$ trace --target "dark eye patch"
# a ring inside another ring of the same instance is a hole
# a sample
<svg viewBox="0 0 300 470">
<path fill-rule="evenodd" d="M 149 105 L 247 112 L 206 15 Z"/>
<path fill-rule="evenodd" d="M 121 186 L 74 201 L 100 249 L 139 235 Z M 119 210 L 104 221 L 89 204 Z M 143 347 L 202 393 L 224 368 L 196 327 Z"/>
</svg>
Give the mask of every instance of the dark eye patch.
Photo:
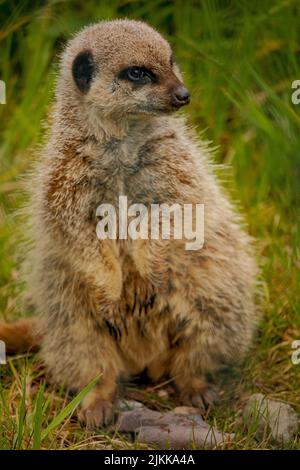
<svg viewBox="0 0 300 470">
<path fill-rule="evenodd" d="M 144 84 L 157 82 L 157 79 L 154 73 L 150 70 L 144 67 L 134 66 L 130 67 L 128 67 L 124 69 L 119 73 L 118 78 L 122 80 L 127 80 L 138 85 L 144 85 Z"/>
<path fill-rule="evenodd" d="M 93 57 L 91 51 L 83 51 L 77 55 L 73 62 L 72 67 L 72 72 L 73 78 L 78 88 L 81 92 L 85 93 L 89 90 L 91 83 L 93 77 L 95 72 L 95 65 Z"/>
</svg>

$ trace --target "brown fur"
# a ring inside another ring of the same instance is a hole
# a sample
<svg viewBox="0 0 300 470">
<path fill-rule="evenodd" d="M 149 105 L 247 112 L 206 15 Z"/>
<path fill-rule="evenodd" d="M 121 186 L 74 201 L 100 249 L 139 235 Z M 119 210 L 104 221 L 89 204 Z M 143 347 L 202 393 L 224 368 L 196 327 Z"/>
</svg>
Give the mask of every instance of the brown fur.
<svg viewBox="0 0 300 470">
<path fill-rule="evenodd" d="M 244 232 L 239 219 L 215 178 L 207 147 L 197 141 L 195 133 L 187 127 L 184 118 L 173 116 L 170 96 L 176 86 L 181 86 L 181 78 L 177 65 L 172 63 L 170 46 L 157 32 L 142 22 L 121 20 L 96 24 L 81 31 L 68 45 L 63 55 L 49 137 L 31 183 L 32 203 L 30 207 L 33 245 L 33 270 L 28 282 L 32 298 L 41 317 L 43 328 L 42 357 L 53 379 L 73 389 L 80 389 L 101 372 L 100 384 L 83 403 L 81 419 L 93 427 L 109 421 L 118 377 L 135 375 L 146 368 L 152 379 L 157 380 L 165 374 L 173 379 L 183 401 L 197 406 L 213 397 L 204 377 L 226 363 L 242 358 L 250 345 L 255 322 L 254 292 L 257 271 L 248 235 Z M 118 205 L 118 196 L 127 195 L 129 203 L 205 203 L 205 245 L 200 251 L 186 251 L 182 240 L 97 240 L 95 208 L 102 202 Z M 78 53 L 87 50 L 92 53 L 97 67 L 97 72 L 88 91 L 83 93 L 76 87 L 71 72 L 73 62 Z M 135 65 L 144 66 L 153 71 L 158 78 L 157 83 L 138 87 L 116 77 L 122 68 Z"/>
<path fill-rule="evenodd" d="M 37 350 L 41 343 L 41 337 L 38 331 L 39 327 L 39 319 L 35 317 L 21 319 L 11 324 L 0 322 L 0 336 L 1 340 L 5 342 L 6 348 L 7 353 L 21 352 L 32 351 Z"/>
</svg>

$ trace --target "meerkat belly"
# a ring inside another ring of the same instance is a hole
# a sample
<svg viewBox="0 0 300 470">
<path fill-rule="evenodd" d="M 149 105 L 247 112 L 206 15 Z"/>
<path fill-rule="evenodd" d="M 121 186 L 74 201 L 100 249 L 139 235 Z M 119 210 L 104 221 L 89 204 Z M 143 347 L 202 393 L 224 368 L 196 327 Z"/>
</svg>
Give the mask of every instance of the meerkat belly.
<svg viewBox="0 0 300 470">
<path fill-rule="evenodd" d="M 153 363 L 160 362 L 160 358 L 166 355 L 169 349 L 169 341 L 166 333 L 167 329 L 167 324 L 154 318 L 134 318 L 134 317 L 127 320 L 127 332 L 123 335 L 119 342 L 119 346 L 126 368 L 130 375 L 135 375 L 150 367 Z"/>
<path fill-rule="evenodd" d="M 147 367 L 160 356 L 168 351 L 169 347 L 169 340 L 168 335 L 170 318 L 169 317 L 167 304 L 164 299 L 160 297 L 155 289 L 150 282 L 142 278 L 134 266 L 130 257 L 126 257 L 123 264 L 124 282 L 122 295 L 118 312 L 119 318 L 115 320 L 118 322 L 119 334 L 117 339 L 122 356 L 131 374 L 137 374 Z"/>
<path fill-rule="evenodd" d="M 117 343 L 125 363 L 130 374 L 137 374 L 155 363 L 160 357 L 164 357 L 168 352 L 170 348 L 168 333 L 170 320 L 170 315 L 166 299 L 159 295 L 149 280 L 143 278 L 137 268 L 132 255 L 133 241 L 129 239 L 120 239 L 120 212 L 126 210 L 134 203 L 142 203 L 148 206 L 150 202 L 158 198 L 154 188 L 150 187 L 145 191 L 138 190 L 136 184 L 130 184 L 132 179 L 135 151 L 129 152 L 131 164 L 125 160 L 128 156 L 120 144 L 113 147 L 114 153 L 112 158 L 116 159 L 117 152 L 117 162 L 120 166 L 113 176 L 113 184 L 108 184 L 105 191 L 101 196 L 104 203 L 113 205 L 115 210 L 118 229 L 117 234 L 117 250 L 123 276 L 123 288 L 121 297 L 118 307 L 114 313 L 106 322 L 109 331 Z M 125 198 L 126 208 L 121 206 Z"/>
</svg>

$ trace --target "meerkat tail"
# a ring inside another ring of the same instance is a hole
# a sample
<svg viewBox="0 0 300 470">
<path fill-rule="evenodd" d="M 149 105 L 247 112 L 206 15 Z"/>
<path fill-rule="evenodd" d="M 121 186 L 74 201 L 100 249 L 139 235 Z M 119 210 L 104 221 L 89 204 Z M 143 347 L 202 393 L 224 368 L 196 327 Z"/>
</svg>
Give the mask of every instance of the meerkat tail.
<svg viewBox="0 0 300 470">
<path fill-rule="evenodd" d="M 38 349 L 41 343 L 41 336 L 38 332 L 38 328 L 39 320 L 37 317 L 31 317 L 27 318 L 23 318 L 12 323 L 8 323 L 0 322 L 0 340 L 5 343 L 7 353 L 19 353 Z"/>
</svg>

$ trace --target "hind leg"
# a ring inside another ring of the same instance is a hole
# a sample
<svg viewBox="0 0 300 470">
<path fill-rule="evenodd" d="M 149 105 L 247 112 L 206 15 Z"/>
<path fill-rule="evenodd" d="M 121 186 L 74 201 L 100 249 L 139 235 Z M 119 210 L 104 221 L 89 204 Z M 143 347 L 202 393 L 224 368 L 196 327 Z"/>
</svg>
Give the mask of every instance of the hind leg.
<svg viewBox="0 0 300 470">
<path fill-rule="evenodd" d="M 124 365 L 118 349 L 117 340 L 114 336 L 116 332 L 114 321 L 117 303 L 108 298 L 107 294 L 78 274 L 62 268 L 53 263 L 43 274 L 43 296 L 40 300 L 38 308 L 44 314 L 41 318 L 43 322 L 42 326 L 43 336 L 41 355 L 49 375 L 53 378 L 54 382 L 66 386 L 71 390 L 79 391 L 95 378 L 99 376 L 99 383 L 83 401 L 79 415 L 80 419 L 90 427 L 97 427 L 108 423 L 112 416 L 112 404 L 116 390 L 119 376 L 123 371 Z"/>
<path fill-rule="evenodd" d="M 169 366 L 169 374 L 174 380 L 176 386 L 179 391 L 182 402 L 186 404 L 200 407 L 212 404 L 217 398 L 215 390 L 207 381 L 207 375 L 216 371 L 223 365 L 242 360 L 251 342 L 254 323 L 254 304 L 246 299 L 242 302 L 234 296 L 232 297 L 225 293 L 220 293 L 213 300 L 197 297 L 191 301 L 175 299 L 174 308 L 176 321 L 173 327 L 173 345 L 171 349 L 171 358 Z M 176 313 L 176 305 L 180 305 L 181 309 Z"/>
<path fill-rule="evenodd" d="M 87 322 L 76 321 L 74 325 L 65 325 L 65 330 L 61 335 L 53 337 L 53 334 L 45 335 L 42 347 L 42 357 L 50 374 L 56 383 L 65 385 L 72 390 L 79 391 L 95 378 L 99 377 L 98 383 L 83 400 L 78 416 L 81 422 L 91 428 L 99 427 L 109 424 L 113 416 L 113 409 L 112 404 L 116 393 L 119 376 L 123 373 L 123 363 L 119 355 L 115 341 L 105 330 L 99 331 Z"/>
<path fill-rule="evenodd" d="M 169 352 L 164 353 L 160 354 L 159 358 L 157 358 L 151 361 L 149 365 L 147 365 L 147 374 L 151 381 L 153 382 L 157 382 L 161 379 L 167 375 L 168 367 L 168 363 L 170 359 L 170 355 Z"/>
<path fill-rule="evenodd" d="M 113 407 L 112 403 L 115 396 L 117 376 L 113 374 L 105 376 L 97 386 L 86 396 L 82 403 L 81 408 L 78 414 L 78 417 L 81 423 L 91 429 L 103 426 L 101 425 L 107 426 L 113 420 Z"/>
<path fill-rule="evenodd" d="M 173 380 L 176 387 L 179 392 L 180 401 L 187 406 L 193 406 L 201 408 L 205 408 L 213 404 L 218 400 L 218 396 L 215 387 L 207 381 L 205 371 L 201 362 L 197 363 L 193 358 L 195 351 L 191 352 L 186 347 L 174 352 L 170 366 L 170 375 Z"/>
</svg>

